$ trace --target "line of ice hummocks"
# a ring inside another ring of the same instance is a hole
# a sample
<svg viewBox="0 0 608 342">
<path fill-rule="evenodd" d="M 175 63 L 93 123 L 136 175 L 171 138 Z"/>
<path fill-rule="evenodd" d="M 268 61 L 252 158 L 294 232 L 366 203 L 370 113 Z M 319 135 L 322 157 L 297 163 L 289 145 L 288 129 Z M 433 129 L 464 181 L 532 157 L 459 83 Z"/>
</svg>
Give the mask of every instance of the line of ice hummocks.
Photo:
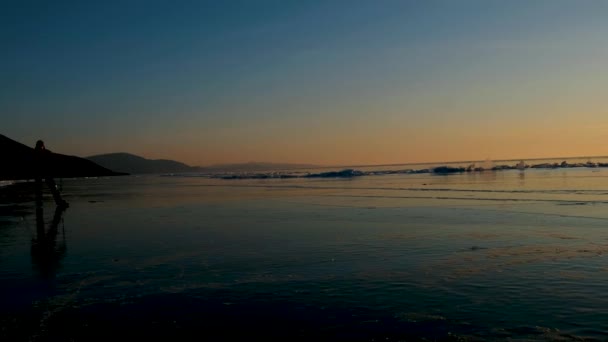
<svg viewBox="0 0 608 342">
<path fill-rule="evenodd" d="M 5 187 L 11 185 L 15 183 L 15 181 L 0 181 L 0 188 Z"/>
<path fill-rule="evenodd" d="M 566 161 L 559 163 L 543 163 L 530 165 L 522 161 L 513 165 L 506 165 L 478 166 L 475 164 L 471 164 L 466 167 L 458 166 L 439 166 L 430 168 L 416 169 L 384 170 L 372 170 L 366 171 L 351 169 L 350 168 L 337 171 L 330 171 L 317 173 L 298 171 L 282 171 L 248 172 L 244 171 L 240 172 L 198 173 L 176 174 L 166 174 L 162 176 L 203 177 L 226 179 L 278 179 L 301 178 L 349 178 L 363 176 L 367 176 L 397 174 L 423 174 L 428 173 L 442 175 L 457 173 L 464 173 L 490 171 L 512 170 L 539 169 L 576 168 L 586 167 L 589 168 L 608 167 L 608 163 L 597 163 L 589 161 L 585 163 L 569 163 Z"/>
</svg>

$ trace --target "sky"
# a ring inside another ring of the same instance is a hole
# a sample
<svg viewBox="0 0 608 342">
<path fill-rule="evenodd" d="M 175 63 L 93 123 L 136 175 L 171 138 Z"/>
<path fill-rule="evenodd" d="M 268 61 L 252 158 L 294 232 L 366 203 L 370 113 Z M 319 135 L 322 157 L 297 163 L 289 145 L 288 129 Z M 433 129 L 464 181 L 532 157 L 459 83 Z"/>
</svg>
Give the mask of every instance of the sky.
<svg viewBox="0 0 608 342">
<path fill-rule="evenodd" d="M 124 151 L 150 158 L 175 159 L 195 166 L 255 161 L 331 165 L 389 164 L 420 162 L 608 155 L 608 1 L 580 0 L 444 0 L 237 1 L 6 1 L 0 3 L 0 133 L 31 146 L 40 138 L 55 152 L 81 156 Z"/>
</svg>

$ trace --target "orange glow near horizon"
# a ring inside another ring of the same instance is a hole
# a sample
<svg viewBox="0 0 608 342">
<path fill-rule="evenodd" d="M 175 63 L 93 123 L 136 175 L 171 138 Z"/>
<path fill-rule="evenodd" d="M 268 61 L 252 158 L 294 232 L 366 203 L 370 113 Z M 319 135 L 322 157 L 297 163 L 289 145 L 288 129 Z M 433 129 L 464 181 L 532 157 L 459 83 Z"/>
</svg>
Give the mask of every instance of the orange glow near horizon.
<svg viewBox="0 0 608 342">
<path fill-rule="evenodd" d="M 569 119 L 550 122 L 542 120 L 513 125 L 508 123 L 479 123 L 458 126 L 454 123 L 433 124 L 428 126 L 409 127 L 394 124 L 389 127 L 352 126 L 350 132 L 345 126 L 337 129 L 326 127 L 327 133 L 319 128 L 314 135 L 306 130 L 277 134 L 271 130 L 264 132 L 253 130 L 248 137 L 245 130 L 225 130 L 212 139 L 207 136 L 183 136 L 164 143 L 147 143 L 143 147 L 132 146 L 129 152 L 153 159 L 172 159 L 199 166 L 257 161 L 266 162 L 326 165 L 362 165 L 399 164 L 450 161 L 528 159 L 560 157 L 597 156 L 608 156 L 608 144 L 604 143 L 608 126 L 608 122 L 587 123 L 572 123 Z"/>
</svg>

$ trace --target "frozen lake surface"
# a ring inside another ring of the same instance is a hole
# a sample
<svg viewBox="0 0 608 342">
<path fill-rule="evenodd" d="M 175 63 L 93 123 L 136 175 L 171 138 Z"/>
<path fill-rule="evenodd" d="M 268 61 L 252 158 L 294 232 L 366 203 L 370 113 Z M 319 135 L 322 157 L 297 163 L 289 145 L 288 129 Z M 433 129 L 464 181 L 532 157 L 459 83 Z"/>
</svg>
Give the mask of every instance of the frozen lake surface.
<svg viewBox="0 0 608 342">
<path fill-rule="evenodd" d="M 432 340 L 608 340 L 608 169 L 577 168 L 515 170 L 444 175 L 423 174 L 367 176 L 344 179 L 307 179 L 225 180 L 200 177 L 133 176 L 102 179 L 63 180 L 63 191 L 71 206 L 64 212 L 56 212 L 50 197 L 38 214 L 32 202 L 3 207 L 0 217 L 0 340 L 103 340 L 121 335 L 139 339 L 155 337 L 182 340 L 263 338 L 277 340 L 359 340 L 363 341 Z"/>
</svg>

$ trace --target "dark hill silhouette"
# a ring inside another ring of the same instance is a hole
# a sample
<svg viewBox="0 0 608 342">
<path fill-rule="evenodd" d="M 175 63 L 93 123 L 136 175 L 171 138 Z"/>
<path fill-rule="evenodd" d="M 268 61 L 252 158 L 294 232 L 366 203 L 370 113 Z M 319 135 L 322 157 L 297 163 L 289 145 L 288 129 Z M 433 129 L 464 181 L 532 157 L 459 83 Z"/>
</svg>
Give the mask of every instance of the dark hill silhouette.
<svg viewBox="0 0 608 342">
<path fill-rule="evenodd" d="M 0 172 L 0 180 L 17 180 L 34 179 L 36 174 L 34 149 L 0 134 L 0 159 L 1 163 Z M 103 167 L 87 159 L 50 152 L 48 156 L 49 162 L 47 166 L 48 171 L 48 175 L 57 178 L 91 177 L 124 175 L 124 173 L 118 173 Z"/>
<path fill-rule="evenodd" d="M 104 154 L 87 157 L 90 160 L 98 164 L 116 171 L 125 172 L 133 174 L 162 173 L 172 173 L 195 172 L 201 170 L 197 167 L 192 167 L 183 163 L 171 160 L 163 160 L 165 159 L 153 160 L 147 159 L 139 156 L 127 153 L 112 153 L 108 154 Z"/>
</svg>

